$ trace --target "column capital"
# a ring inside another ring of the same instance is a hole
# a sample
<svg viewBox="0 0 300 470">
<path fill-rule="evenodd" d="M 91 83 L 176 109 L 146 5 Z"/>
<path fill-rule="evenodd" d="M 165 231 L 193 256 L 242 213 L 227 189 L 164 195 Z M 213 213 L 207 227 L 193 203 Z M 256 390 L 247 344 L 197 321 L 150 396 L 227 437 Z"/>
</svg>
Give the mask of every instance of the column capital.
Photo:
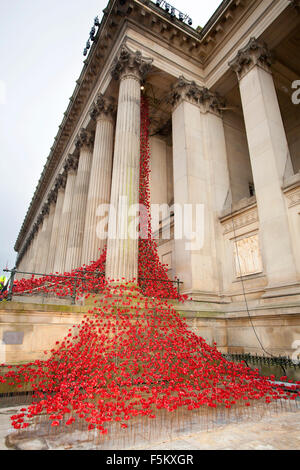
<svg viewBox="0 0 300 470">
<path fill-rule="evenodd" d="M 63 167 L 65 172 L 67 173 L 71 170 L 76 171 L 78 167 L 79 156 L 77 155 L 75 155 L 69 154 L 68 157 L 67 157 Z"/>
<path fill-rule="evenodd" d="M 91 107 L 90 112 L 90 116 L 93 120 L 97 120 L 103 118 L 110 120 L 113 120 L 115 116 L 116 109 L 116 105 L 115 101 L 113 97 L 106 97 L 101 93 L 99 93 Z"/>
<path fill-rule="evenodd" d="M 116 80 L 123 79 L 129 77 L 135 78 L 140 81 L 148 74 L 150 70 L 152 65 L 153 59 L 149 58 L 143 57 L 141 51 L 133 51 L 125 44 L 123 44 L 120 49 L 119 53 L 115 58 L 111 69 L 111 73 L 112 77 Z"/>
<path fill-rule="evenodd" d="M 197 85 L 195 81 L 190 81 L 186 79 L 181 75 L 178 80 L 174 86 L 168 98 L 168 101 L 172 106 L 174 110 L 182 101 L 186 101 L 198 106 L 202 112 L 212 112 L 216 114 L 220 115 L 223 108 L 225 104 L 224 98 L 217 93 L 211 91 L 204 87 Z"/>
<path fill-rule="evenodd" d="M 260 67 L 269 72 L 270 72 L 270 67 L 274 61 L 273 55 L 268 48 L 265 42 L 258 40 L 254 37 L 251 37 L 248 43 L 243 48 L 239 50 L 235 58 L 228 63 L 229 67 L 236 72 L 239 80 L 251 69 L 256 65 L 260 66 Z"/>
<path fill-rule="evenodd" d="M 67 177 L 67 173 L 65 170 L 63 173 L 58 175 L 55 181 L 55 187 L 56 195 L 60 189 L 65 189 L 66 185 Z"/>
<path fill-rule="evenodd" d="M 47 202 L 45 203 L 44 204 L 41 211 L 42 218 L 44 221 L 44 217 L 49 214 L 49 212 L 50 204 Z"/>
<path fill-rule="evenodd" d="M 47 202 L 49 204 L 49 208 L 50 206 L 53 202 L 55 203 L 57 199 L 57 193 L 54 187 L 54 189 L 51 190 L 48 197 Z"/>
<path fill-rule="evenodd" d="M 88 147 L 92 147 L 92 146 L 94 142 L 94 133 L 91 132 L 83 128 L 82 127 L 77 135 L 75 142 L 75 146 L 77 150 L 78 150 L 84 146 Z"/>
</svg>

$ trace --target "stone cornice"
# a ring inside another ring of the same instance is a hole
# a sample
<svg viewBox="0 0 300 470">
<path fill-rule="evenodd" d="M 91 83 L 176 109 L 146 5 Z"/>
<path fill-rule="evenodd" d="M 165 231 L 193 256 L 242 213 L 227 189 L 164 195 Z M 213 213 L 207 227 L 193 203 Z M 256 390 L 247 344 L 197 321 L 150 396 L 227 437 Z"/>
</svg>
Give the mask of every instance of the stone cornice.
<svg viewBox="0 0 300 470">
<path fill-rule="evenodd" d="M 225 100 L 218 94 L 210 91 L 206 88 L 198 85 L 193 81 L 189 81 L 182 76 L 181 76 L 173 87 L 173 88 L 168 98 L 168 101 L 172 106 L 174 110 L 177 107 L 179 103 L 183 101 L 187 101 L 200 107 L 202 112 L 213 112 L 219 115 L 222 109 L 225 105 Z"/>
<path fill-rule="evenodd" d="M 257 65 L 267 71 L 270 71 L 270 67 L 275 59 L 272 54 L 265 43 L 266 42 L 260 41 L 253 37 L 251 37 L 248 43 L 243 48 L 239 50 L 235 58 L 228 63 L 229 67 L 234 71 L 235 71 L 239 79 L 243 78 L 244 75 L 252 68 Z"/>
<path fill-rule="evenodd" d="M 122 44 L 122 45 L 118 53 L 113 62 L 111 70 L 111 74 L 114 79 L 117 80 L 131 76 L 141 81 L 148 74 L 150 70 L 152 65 L 153 59 L 143 57 L 141 51 L 132 51 L 126 44 Z"/>
<path fill-rule="evenodd" d="M 162 42 L 168 44 L 180 53 L 186 55 L 201 66 L 220 42 L 229 29 L 231 29 L 248 7 L 247 3 L 240 0 L 224 0 L 207 25 L 199 32 L 175 19 L 171 19 L 169 15 L 149 0 L 110 0 L 106 8 L 94 41 L 84 65 L 70 101 L 43 170 L 21 228 L 14 249 L 19 251 L 23 244 L 27 231 L 33 223 L 40 206 L 46 195 L 48 184 L 54 176 L 63 154 L 76 128 L 78 118 L 85 108 L 86 104 L 106 61 L 110 54 L 116 39 L 124 24 L 128 19 L 137 25 L 147 29 L 155 36 L 159 37 Z M 252 5 L 256 0 L 251 0 Z"/>
<path fill-rule="evenodd" d="M 103 94 L 99 93 L 96 98 L 96 99 L 91 107 L 90 112 L 90 117 L 94 120 L 100 119 L 100 118 L 104 117 L 108 119 L 114 119 L 116 110 L 116 105 L 115 100 L 111 97 L 105 97 Z"/>
</svg>

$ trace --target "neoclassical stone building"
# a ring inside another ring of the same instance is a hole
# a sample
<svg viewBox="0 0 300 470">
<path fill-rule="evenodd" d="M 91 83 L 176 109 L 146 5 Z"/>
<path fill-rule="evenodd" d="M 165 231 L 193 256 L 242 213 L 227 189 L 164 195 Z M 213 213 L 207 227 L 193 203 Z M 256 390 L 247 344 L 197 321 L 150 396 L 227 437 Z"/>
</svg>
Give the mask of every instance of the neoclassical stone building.
<svg viewBox="0 0 300 470">
<path fill-rule="evenodd" d="M 300 0 L 224 0 L 204 28 L 195 29 L 150 0 L 110 0 L 98 29 L 91 32 L 91 46 L 43 171 L 15 245 L 18 270 L 38 273 L 65 272 L 97 259 L 100 250 L 107 243 L 107 278 L 137 277 L 137 240 L 100 240 L 96 232 L 98 217 L 96 211 L 100 204 L 116 204 L 121 196 L 127 196 L 130 202 L 138 202 L 140 110 L 141 93 L 145 92 L 150 103 L 151 135 L 151 202 L 162 204 L 204 204 L 205 229 L 203 249 L 196 251 L 185 251 L 185 240 L 174 240 L 174 214 L 170 212 L 171 239 L 158 239 L 161 262 L 168 264 L 170 278 L 177 276 L 183 281 L 182 290 L 193 298 L 183 309 L 192 327 L 222 348 L 256 350 L 257 344 L 249 324 L 244 293 L 258 331 L 265 346 L 274 351 L 292 352 L 294 342 L 300 338 L 300 106 L 297 99 L 300 76 Z M 161 236 L 168 221 L 162 217 L 159 228 Z M 117 218 L 127 224 L 119 207 Z"/>
</svg>

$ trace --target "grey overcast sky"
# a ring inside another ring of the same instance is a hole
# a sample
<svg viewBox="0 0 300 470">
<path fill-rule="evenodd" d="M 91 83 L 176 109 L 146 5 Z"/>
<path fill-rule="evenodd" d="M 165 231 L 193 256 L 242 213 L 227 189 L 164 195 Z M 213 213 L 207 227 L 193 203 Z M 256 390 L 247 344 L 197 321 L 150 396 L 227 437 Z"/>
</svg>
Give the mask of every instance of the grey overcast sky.
<svg viewBox="0 0 300 470">
<path fill-rule="evenodd" d="M 0 143 L 1 147 L 0 170 L 0 196 L 1 200 L 0 239 L 0 271 L 7 266 L 13 267 L 16 256 L 13 247 L 42 170 L 65 111 L 83 65 L 83 49 L 88 37 L 95 16 L 102 17 L 102 12 L 109 0 L 20 0 L 16 1 L 0 0 L 0 55 L 1 59 L 0 74 Z M 171 0 L 171 4 L 193 19 L 193 27 L 204 26 L 221 2 L 220 0 Z"/>
</svg>

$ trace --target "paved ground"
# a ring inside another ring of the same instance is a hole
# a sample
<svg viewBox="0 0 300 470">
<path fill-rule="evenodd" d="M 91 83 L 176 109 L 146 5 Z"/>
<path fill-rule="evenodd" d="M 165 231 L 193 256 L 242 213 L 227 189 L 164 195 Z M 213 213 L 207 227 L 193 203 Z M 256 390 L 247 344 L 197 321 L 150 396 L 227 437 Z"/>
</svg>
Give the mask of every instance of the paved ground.
<svg viewBox="0 0 300 470">
<path fill-rule="evenodd" d="M 193 433 L 183 432 L 171 439 L 161 440 L 158 442 L 153 441 L 141 446 L 137 444 L 133 447 L 128 446 L 127 449 L 172 450 L 248 450 L 291 450 L 300 449 L 300 409 L 296 412 L 269 413 L 262 417 L 257 421 L 249 421 L 227 424 L 210 431 Z M 40 449 L 44 448 L 69 449 L 73 446 L 73 449 L 88 449 L 92 448 L 91 444 L 85 443 L 76 446 L 64 445 L 47 439 L 42 441 L 35 439 L 23 444 L 25 449 Z M 9 417 L 16 412 L 17 408 L 0 408 L 0 450 L 9 450 L 5 444 L 5 439 L 9 432 L 10 426 L 10 422 Z"/>
</svg>

